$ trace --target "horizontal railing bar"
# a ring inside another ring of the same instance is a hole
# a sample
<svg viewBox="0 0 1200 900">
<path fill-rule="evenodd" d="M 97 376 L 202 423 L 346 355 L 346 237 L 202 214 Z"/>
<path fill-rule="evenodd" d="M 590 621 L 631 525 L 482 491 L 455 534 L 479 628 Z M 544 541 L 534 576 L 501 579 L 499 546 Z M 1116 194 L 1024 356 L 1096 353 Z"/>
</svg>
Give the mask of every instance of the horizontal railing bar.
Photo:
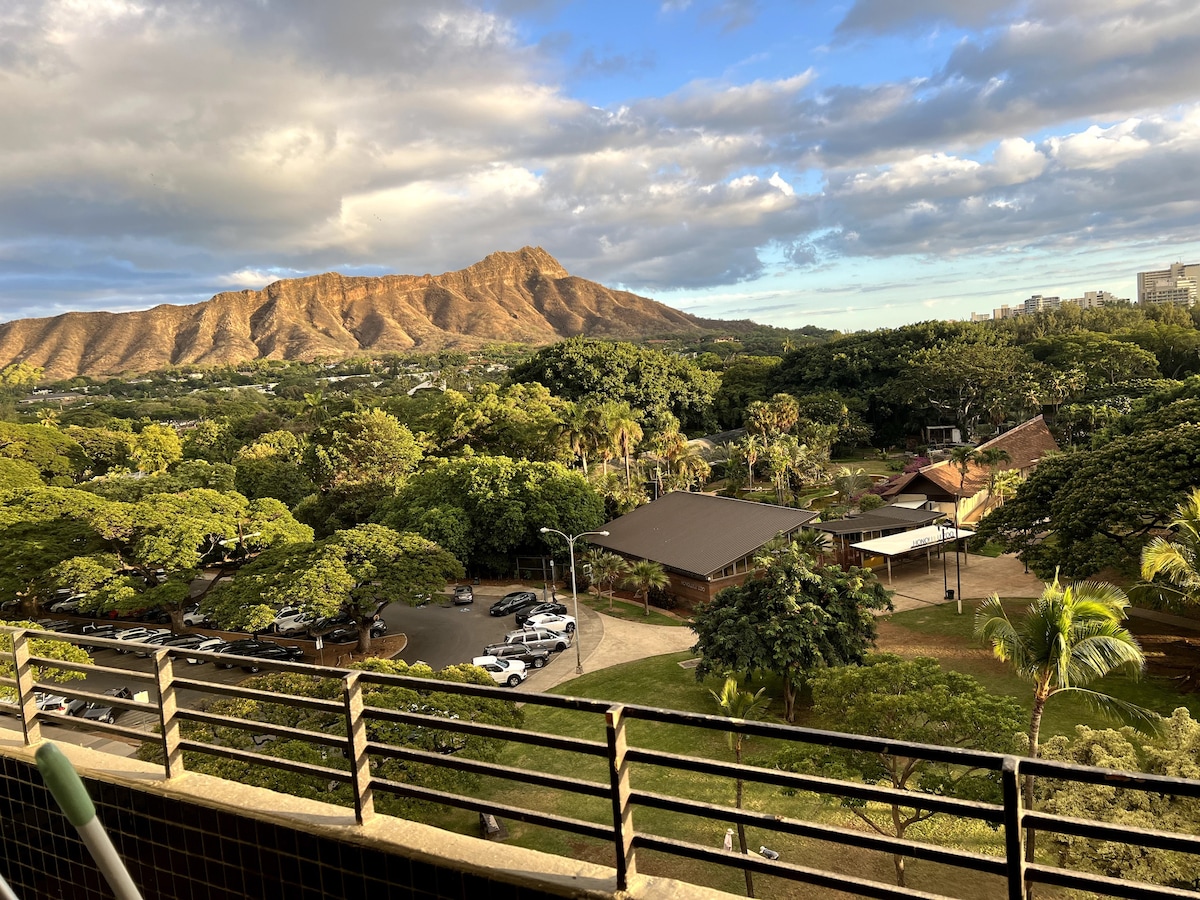
<svg viewBox="0 0 1200 900">
<path fill-rule="evenodd" d="M 1182 900 L 1197 900 L 1197 893 L 1189 890 L 1086 873 L 1030 863 L 1026 865 L 1026 877 L 1028 881 L 1086 891 L 1091 891 L 1106 896 L 1119 897 L 1128 900 L 1157 900 L 1161 898 L 1178 898 Z"/>
<path fill-rule="evenodd" d="M 852 798 L 952 814 L 994 823 L 1003 822 L 1003 808 L 998 805 L 845 781 L 704 759 L 630 747 L 626 758 L 631 762 L 639 762 L 754 782 Z"/>
<path fill-rule="evenodd" d="M 155 683 L 155 676 L 151 673 L 117 667 L 106 666 L 96 663 L 82 663 L 32 655 L 28 658 L 32 664 L 42 667 L 81 672 L 89 674 L 94 673 L 110 675 L 125 679 L 148 683 Z M 69 682 L 53 683 L 54 690 L 60 694 L 65 689 L 69 690 Z M 40 689 L 44 689 L 44 684 L 34 685 Z"/>
<path fill-rule="evenodd" d="M 186 689 L 207 693 L 253 700 L 262 703 L 271 703 L 296 708 L 325 712 L 344 718 L 344 705 L 338 701 L 299 695 L 283 694 L 246 687 L 236 684 L 187 679 L 176 679 L 172 682 L 177 691 Z"/>
<path fill-rule="evenodd" d="M 1021 758 L 1020 767 L 1021 773 L 1046 778 L 1172 795 L 1184 797 L 1200 797 L 1200 780 L 1135 772 L 1127 772 L 1107 768 L 1082 766 L 1045 759 Z"/>
<path fill-rule="evenodd" d="M 158 710 L 158 704 L 150 702 L 145 702 L 79 689 L 67 686 L 55 686 L 55 693 L 62 695 L 74 700 L 81 700 L 91 703 L 96 703 L 102 706 L 110 706 L 116 709 L 152 713 L 156 714 Z M 43 683 L 35 682 L 34 687 L 39 690 L 45 690 L 47 686 Z"/>
<path fill-rule="evenodd" d="M 178 745 L 181 750 L 201 753 L 239 761 L 254 765 L 262 765 L 307 776 L 318 777 L 349 783 L 353 781 L 353 774 L 349 771 L 320 766 L 288 760 L 266 754 L 242 750 L 222 745 L 210 744 L 189 740 L 181 740 Z"/>
<path fill-rule="evenodd" d="M 123 725 L 110 724 L 96 720 L 86 720 L 81 717 L 74 717 L 62 714 L 39 712 L 36 719 L 43 725 L 52 725 L 58 727 L 63 727 L 76 731 L 94 731 L 132 739 L 141 742 L 155 739 L 155 735 L 149 731 Z"/>
<path fill-rule="evenodd" d="M 515 701 L 512 690 L 497 686 L 437 681 L 409 676 L 359 670 L 360 682 L 364 684 L 404 687 L 425 693 L 443 693 L 468 696 L 506 699 L 515 702 L 528 703 L 536 705 L 598 714 L 602 716 L 612 706 L 611 702 L 570 696 L 535 693 L 520 693 Z"/>
<path fill-rule="evenodd" d="M 464 720 L 369 706 L 364 708 L 364 716 L 369 720 L 413 725 L 463 733 L 602 757 L 607 756 L 607 745 L 601 742 L 537 732 L 515 730 L 510 727 L 492 725 Z"/>
<path fill-rule="evenodd" d="M 371 788 L 414 799 L 420 799 L 482 813 L 489 813 L 537 825 L 544 826 L 606 841 L 612 843 L 614 835 L 612 827 L 583 820 L 574 819 L 547 813 L 541 813 L 496 802 L 458 795 L 405 783 L 378 778 L 371 778 Z"/>
<path fill-rule="evenodd" d="M 856 896 L 875 898 L 879 900 L 947 900 L 944 896 L 886 884 L 778 861 L 771 861 L 754 854 L 731 853 L 677 840 L 638 833 L 632 838 L 636 849 L 654 850 L 674 856 L 723 865 L 734 869 L 749 869 L 757 874 L 774 875 L 790 880 L 846 892 Z"/>
<path fill-rule="evenodd" d="M 622 705 L 628 717 L 667 724 L 679 724 L 725 732 L 735 732 L 744 735 L 783 739 L 793 743 L 797 741 L 857 751 L 912 757 L 997 771 L 1002 768 L 1004 758 L 1003 754 L 903 741 L 815 729 L 793 725 L 736 719 L 715 715 L 662 709 L 646 706 Z"/>
<path fill-rule="evenodd" d="M 289 727 L 266 722 L 218 715 L 195 709 L 179 708 L 176 713 L 177 718 L 183 719 L 216 727 L 226 727 L 249 732 L 264 733 L 306 741 L 327 746 L 346 746 L 347 737 L 327 733 Z"/>
<path fill-rule="evenodd" d="M 573 793 L 604 798 L 610 797 L 610 785 L 585 780 L 514 768 L 452 755 L 436 753 L 391 745 L 369 742 L 367 748 L 369 753 L 386 758 L 395 758 L 484 775 L 527 784 L 567 791 Z"/>
<path fill-rule="evenodd" d="M 1126 825 L 1118 825 L 1070 817 L 1064 817 L 1036 811 L 1026 812 L 1023 823 L 1035 827 L 1040 831 L 1129 844 L 1150 848 L 1176 851 L 1185 853 L 1200 854 L 1200 836 L 1148 829 Z"/>
<path fill-rule="evenodd" d="M 706 818 L 737 822 L 773 831 L 838 843 L 890 854 L 894 854 L 1003 876 L 1008 870 L 1006 860 L 1001 857 L 942 847 L 833 826 L 822 825 L 699 801 L 686 800 L 652 792 L 632 791 L 629 799 L 637 805 Z"/>
</svg>

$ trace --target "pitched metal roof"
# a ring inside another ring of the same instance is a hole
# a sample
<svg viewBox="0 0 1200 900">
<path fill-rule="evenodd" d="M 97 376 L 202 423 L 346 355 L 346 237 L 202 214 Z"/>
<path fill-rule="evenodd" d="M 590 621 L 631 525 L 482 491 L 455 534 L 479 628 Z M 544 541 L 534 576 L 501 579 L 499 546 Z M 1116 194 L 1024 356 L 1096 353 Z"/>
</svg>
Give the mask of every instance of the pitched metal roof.
<svg viewBox="0 0 1200 900">
<path fill-rule="evenodd" d="M 678 491 L 668 493 L 651 503 L 642 506 L 604 526 L 610 535 L 589 537 L 589 543 L 629 556 L 651 560 L 676 571 L 706 577 L 753 553 L 781 532 L 790 532 L 810 522 L 817 515 L 811 511 L 704 494 Z"/>
<path fill-rule="evenodd" d="M 809 527 L 832 534 L 845 534 L 868 533 L 896 528 L 922 526 L 944 517 L 943 512 L 892 506 L 886 506 L 846 518 L 811 524 Z"/>
</svg>

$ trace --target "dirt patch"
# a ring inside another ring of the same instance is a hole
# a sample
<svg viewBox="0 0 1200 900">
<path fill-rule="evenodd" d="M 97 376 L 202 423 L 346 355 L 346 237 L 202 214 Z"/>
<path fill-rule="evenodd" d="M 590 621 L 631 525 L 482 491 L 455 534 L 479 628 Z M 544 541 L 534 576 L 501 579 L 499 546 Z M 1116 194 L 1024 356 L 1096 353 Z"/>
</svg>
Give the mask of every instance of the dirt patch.
<svg viewBox="0 0 1200 900">
<path fill-rule="evenodd" d="M 877 649 L 882 652 L 892 653 L 905 658 L 923 656 L 941 659 L 988 659 L 992 655 L 986 649 L 966 646 L 958 639 L 948 636 L 933 635 L 909 629 L 885 620 L 879 620 L 878 625 Z"/>
</svg>

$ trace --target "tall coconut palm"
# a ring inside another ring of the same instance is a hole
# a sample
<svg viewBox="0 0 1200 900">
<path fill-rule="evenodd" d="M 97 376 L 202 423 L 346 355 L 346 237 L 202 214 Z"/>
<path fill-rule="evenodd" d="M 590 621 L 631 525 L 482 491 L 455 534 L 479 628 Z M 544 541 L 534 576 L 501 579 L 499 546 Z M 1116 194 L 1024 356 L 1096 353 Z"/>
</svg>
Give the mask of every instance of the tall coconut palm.
<svg viewBox="0 0 1200 900">
<path fill-rule="evenodd" d="M 1141 575 L 1147 584 L 1141 590 L 1167 606 L 1200 606 L 1200 488 L 1193 489 L 1190 496 L 1176 507 L 1175 516 L 1171 523 L 1174 533 L 1170 540 L 1159 537 L 1152 539 L 1143 550 L 1141 558 Z"/>
<path fill-rule="evenodd" d="M 584 476 L 588 476 L 588 454 L 595 444 L 597 425 L 591 410 L 573 403 L 564 416 L 562 422 L 553 426 L 554 435 L 565 442 L 571 453 L 580 458 Z"/>
<path fill-rule="evenodd" d="M 763 442 L 761 436 L 749 432 L 738 445 L 747 465 L 750 490 L 753 490 L 753 481 L 754 467 L 763 451 Z"/>
<path fill-rule="evenodd" d="M 631 587 L 642 596 L 644 607 L 644 615 L 649 616 L 649 607 L 648 596 L 651 589 L 665 587 L 669 582 L 669 578 L 662 566 L 656 562 L 645 559 L 629 564 L 623 582 L 626 586 Z"/>
<path fill-rule="evenodd" d="M 765 687 L 754 693 L 740 690 L 737 678 L 728 675 L 720 692 L 709 690 L 723 715 L 736 720 L 751 721 L 761 718 L 769 703 L 769 699 L 764 697 Z M 728 735 L 729 746 L 734 751 L 736 765 L 741 766 L 745 736 L 739 731 L 730 731 Z M 741 810 L 743 802 L 744 781 L 739 774 L 735 782 L 735 807 Z M 738 822 L 737 827 L 740 849 L 743 855 L 748 852 L 744 823 Z M 749 869 L 744 869 L 747 897 L 754 898 L 753 876 Z"/>
<path fill-rule="evenodd" d="M 998 596 L 994 595 L 979 606 L 975 619 L 975 634 L 991 644 L 995 657 L 1011 664 L 1018 676 L 1030 680 L 1035 694 L 1030 722 L 1029 757 L 1038 757 L 1040 728 L 1045 707 L 1050 697 L 1073 692 L 1116 720 L 1149 731 L 1157 730 L 1159 719 L 1154 713 L 1086 686 L 1116 671 L 1137 677 L 1146 665 L 1143 653 L 1134 636 L 1120 624 L 1130 603 L 1126 594 L 1111 584 L 1088 581 L 1061 588 L 1056 578 L 1015 623 L 1010 620 Z M 1033 778 L 1025 777 L 1024 800 L 1027 810 L 1033 807 Z M 1027 830 L 1027 860 L 1034 861 L 1034 829 Z M 1032 897 L 1032 888 L 1027 888 L 1027 897 Z"/>
<path fill-rule="evenodd" d="M 630 458 L 634 450 L 643 437 L 642 429 L 627 408 L 624 413 L 610 422 L 610 435 L 616 451 L 623 457 L 624 461 L 627 487 L 631 482 L 631 471 Z"/>
</svg>

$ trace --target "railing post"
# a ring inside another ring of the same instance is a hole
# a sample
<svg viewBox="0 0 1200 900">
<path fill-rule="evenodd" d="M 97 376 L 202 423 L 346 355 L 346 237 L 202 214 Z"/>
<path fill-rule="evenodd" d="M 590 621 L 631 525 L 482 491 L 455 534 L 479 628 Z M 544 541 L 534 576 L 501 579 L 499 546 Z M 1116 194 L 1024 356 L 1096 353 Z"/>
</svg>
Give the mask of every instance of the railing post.
<svg viewBox="0 0 1200 900">
<path fill-rule="evenodd" d="M 356 821 L 362 825 L 374 816 L 369 755 L 367 749 L 367 734 L 366 723 L 363 713 L 364 705 L 360 672 L 349 672 L 343 681 L 346 722 L 347 746 L 352 770 Z"/>
<path fill-rule="evenodd" d="M 154 659 L 160 723 L 164 756 L 165 774 L 168 779 L 181 775 L 184 770 L 184 761 L 180 745 L 180 729 L 177 715 L 177 702 L 174 683 L 173 661 L 169 650 L 164 648 L 155 652 Z"/>
<path fill-rule="evenodd" d="M 40 724 L 37 719 L 37 703 L 33 688 L 34 671 L 29 659 L 30 655 L 27 632 L 23 629 L 12 633 L 14 665 L 23 734 L 26 745 L 31 745 L 41 741 Z"/>
<path fill-rule="evenodd" d="M 609 758 L 612 808 L 616 857 L 617 887 L 619 891 L 627 891 L 629 878 L 636 875 L 636 858 L 633 844 L 634 830 L 630 800 L 630 780 L 627 756 L 626 719 L 623 705 L 610 707 L 606 714 L 606 730 Z"/>
<path fill-rule="evenodd" d="M 1005 756 L 1001 772 L 1005 833 L 1004 838 L 1008 877 L 1007 900 L 1024 900 L 1026 887 L 1026 867 L 1023 823 L 1024 815 L 1020 768 L 1020 757 Z"/>
</svg>

